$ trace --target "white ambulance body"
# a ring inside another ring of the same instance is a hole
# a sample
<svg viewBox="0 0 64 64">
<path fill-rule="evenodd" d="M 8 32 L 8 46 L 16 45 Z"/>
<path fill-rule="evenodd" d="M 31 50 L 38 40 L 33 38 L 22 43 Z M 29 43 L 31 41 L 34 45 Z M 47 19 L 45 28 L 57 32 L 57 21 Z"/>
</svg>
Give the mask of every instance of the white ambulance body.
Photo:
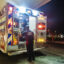
<svg viewBox="0 0 64 64">
<path fill-rule="evenodd" d="M 26 26 L 29 26 L 29 29 L 34 32 L 34 50 L 38 50 L 42 48 L 43 47 L 43 43 L 46 43 L 46 30 L 47 18 L 44 14 L 44 13 L 39 11 L 28 8 L 22 7 L 17 7 L 12 5 L 8 3 L 7 3 L 6 7 L 5 5 L 1 12 L 2 14 L 2 16 L 0 18 L 0 49 L 3 53 L 7 53 L 9 55 L 14 55 L 19 54 L 23 52 L 26 52 L 26 45 L 25 34 L 23 34 L 26 30 Z"/>
</svg>

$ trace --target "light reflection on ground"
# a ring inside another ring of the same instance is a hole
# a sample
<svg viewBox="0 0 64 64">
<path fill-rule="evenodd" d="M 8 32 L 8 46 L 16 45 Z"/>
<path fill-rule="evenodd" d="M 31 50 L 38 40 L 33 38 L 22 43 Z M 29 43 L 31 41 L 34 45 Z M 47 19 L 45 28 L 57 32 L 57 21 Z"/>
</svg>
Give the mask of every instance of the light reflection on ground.
<svg viewBox="0 0 64 64">
<path fill-rule="evenodd" d="M 15 56 L 10 57 L 6 55 L 0 53 L 0 64 L 64 64 L 64 58 L 59 56 L 51 55 L 46 55 L 48 56 L 44 55 L 42 55 L 38 56 L 40 55 L 36 56 L 36 57 L 35 61 L 31 62 L 31 63 L 27 61 L 27 57 L 25 53 L 25 55 L 21 55 Z"/>
</svg>

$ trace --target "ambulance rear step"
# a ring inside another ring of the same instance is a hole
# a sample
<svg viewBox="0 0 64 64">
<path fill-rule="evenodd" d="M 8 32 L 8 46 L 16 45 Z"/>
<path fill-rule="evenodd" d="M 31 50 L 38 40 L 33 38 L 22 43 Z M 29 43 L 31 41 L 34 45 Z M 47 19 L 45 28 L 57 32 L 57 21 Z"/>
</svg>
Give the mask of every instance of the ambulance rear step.
<svg viewBox="0 0 64 64">
<path fill-rule="evenodd" d="M 21 50 L 23 51 L 19 51 L 9 52 L 8 53 L 9 56 L 21 54 L 25 52 L 27 52 L 27 50 Z M 34 51 L 40 50 L 44 47 L 40 48 L 35 48 Z"/>
</svg>

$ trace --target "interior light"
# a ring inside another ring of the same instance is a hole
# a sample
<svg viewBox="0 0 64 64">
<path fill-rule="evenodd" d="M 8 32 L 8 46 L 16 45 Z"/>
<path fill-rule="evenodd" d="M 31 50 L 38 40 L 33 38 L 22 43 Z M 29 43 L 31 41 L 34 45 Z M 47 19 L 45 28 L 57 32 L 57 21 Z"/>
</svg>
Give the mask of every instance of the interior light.
<svg viewBox="0 0 64 64">
<path fill-rule="evenodd" d="M 26 12 L 31 13 L 30 9 L 29 11 Z"/>
<path fill-rule="evenodd" d="M 21 13 L 25 13 L 26 12 L 26 8 L 24 7 L 19 7 L 19 12 Z"/>
<path fill-rule="evenodd" d="M 29 9 L 26 9 L 26 13 L 31 14 L 33 12 Z"/>
<path fill-rule="evenodd" d="M 35 10 L 32 10 L 32 12 L 34 16 L 38 16 L 39 12 Z"/>
</svg>

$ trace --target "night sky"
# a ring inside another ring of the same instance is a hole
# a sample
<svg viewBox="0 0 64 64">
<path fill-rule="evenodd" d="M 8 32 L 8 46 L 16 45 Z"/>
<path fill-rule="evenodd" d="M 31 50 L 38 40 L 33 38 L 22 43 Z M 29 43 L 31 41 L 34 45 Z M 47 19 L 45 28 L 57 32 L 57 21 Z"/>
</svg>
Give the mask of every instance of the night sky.
<svg viewBox="0 0 64 64">
<path fill-rule="evenodd" d="M 56 30 L 58 34 L 59 33 L 64 33 L 64 1 L 62 0 L 52 0 L 52 1 L 43 6 L 38 9 L 38 10 L 42 11 L 46 14 L 48 18 L 47 23 L 47 28 L 51 30 L 52 32 Z"/>
</svg>

